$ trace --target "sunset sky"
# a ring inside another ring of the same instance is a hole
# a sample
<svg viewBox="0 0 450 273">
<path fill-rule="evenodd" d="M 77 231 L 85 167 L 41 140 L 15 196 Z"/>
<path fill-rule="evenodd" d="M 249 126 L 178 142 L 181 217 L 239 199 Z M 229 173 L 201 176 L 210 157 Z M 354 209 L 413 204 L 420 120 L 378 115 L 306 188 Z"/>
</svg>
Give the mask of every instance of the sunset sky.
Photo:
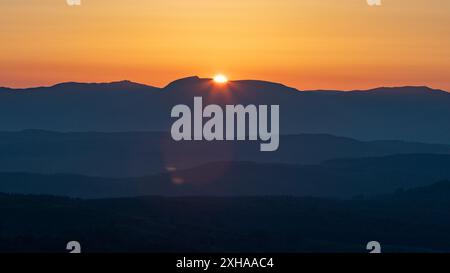
<svg viewBox="0 0 450 273">
<path fill-rule="evenodd" d="M 126 79 L 156 86 L 163 86 L 175 79 L 187 76 L 211 77 L 218 73 L 224 73 L 231 79 L 258 79 L 279 82 L 301 89 L 362 89 L 381 86 L 425 85 L 450 91 L 450 0 L 384 0 L 382 7 L 370 7 L 365 0 L 130 0 L 83 0 L 80 7 L 69 7 L 64 0 L 0 0 L 0 86 L 21 87 L 53 84 L 66 81 L 102 82 Z"/>
</svg>

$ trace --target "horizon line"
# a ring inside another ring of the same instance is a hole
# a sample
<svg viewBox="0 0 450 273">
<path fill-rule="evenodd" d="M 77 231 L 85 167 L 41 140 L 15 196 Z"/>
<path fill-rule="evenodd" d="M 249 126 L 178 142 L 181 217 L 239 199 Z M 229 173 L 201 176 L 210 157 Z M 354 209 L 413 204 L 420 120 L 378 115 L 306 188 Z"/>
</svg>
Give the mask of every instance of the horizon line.
<svg viewBox="0 0 450 273">
<path fill-rule="evenodd" d="M 34 86 L 18 87 L 0 86 L 0 89 L 19 90 L 33 89 L 44 88 L 51 88 L 55 87 L 59 85 L 70 84 L 111 84 L 126 83 L 135 84 L 151 88 L 163 89 L 167 87 L 171 84 L 178 81 L 187 79 L 196 78 L 199 80 L 209 80 L 213 81 L 213 78 L 208 77 L 204 78 L 194 75 L 196 76 L 189 76 L 176 79 L 172 81 L 161 87 L 145 83 L 137 82 L 128 79 L 108 81 L 91 82 L 87 81 L 86 82 L 80 81 L 67 81 L 57 82 L 52 84 L 46 85 L 38 85 Z M 238 80 L 229 80 L 230 83 L 236 82 L 240 82 L 251 81 L 282 85 L 288 88 L 294 89 L 301 92 L 325 92 L 329 91 L 346 92 L 359 92 L 372 91 L 377 89 L 402 88 L 425 88 L 436 91 L 442 91 L 450 94 L 450 91 L 425 85 L 403 85 L 381 86 L 377 86 L 368 88 L 346 89 L 308 89 L 302 90 L 295 87 L 289 86 L 282 83 L 268 80 L 252 79 L 240 79 Z"/>
</svg>

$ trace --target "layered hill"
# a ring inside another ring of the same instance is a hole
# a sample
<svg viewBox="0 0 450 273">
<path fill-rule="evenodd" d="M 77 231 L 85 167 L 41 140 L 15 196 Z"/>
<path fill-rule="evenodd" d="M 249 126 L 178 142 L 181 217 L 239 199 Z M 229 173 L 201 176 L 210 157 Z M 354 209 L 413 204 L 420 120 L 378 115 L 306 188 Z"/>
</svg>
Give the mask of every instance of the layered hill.
<svg viewBox="0 0 450 273">
<path fill-rule="evenodd" d="M 204 103 L 229 104 L 280 104 L 281 134 L 322 133 L 342 136 L 365 140 L 389 139 L 435 143 L 450 143 L 450 94 L 441 90 L 419 87 L 378 88 L 372 90 L 347 92 L 331 91 L 300 91 L 280 84 L 255 80 L 232 81 L 225 85 L 217 85 L 210 79 L 191 77 L 175 81 L 163 88 L 158 88 L 125 81 L 99 84 L 87 83 L 64 83 L 53 86 L 25 89 L 0 88 L 0 130 L 38 129 L 60 131 L 167 131 L 173 121 L 170 117 L 170 111 L 173 106 L 180 103 L 192 105 L 194 96 L 204 96 Z"/>
</svg>

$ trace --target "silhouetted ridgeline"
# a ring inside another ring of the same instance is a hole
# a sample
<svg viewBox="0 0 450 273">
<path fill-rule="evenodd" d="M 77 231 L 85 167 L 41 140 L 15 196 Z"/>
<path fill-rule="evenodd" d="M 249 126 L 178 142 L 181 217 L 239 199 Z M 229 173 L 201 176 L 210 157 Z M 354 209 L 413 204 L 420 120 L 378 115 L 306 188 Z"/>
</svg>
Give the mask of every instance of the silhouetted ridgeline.
<svg viewBox="0 0 450 273">
<path fill-rule="evenodd" d="M 320 133 L 344 136 L 364 140 L 391 139 L 435 143 L 450 143 L 450 94 L 444 91 L 421 87 L 380 88 L 366 91 L 353 92 L 319 91 L 304 92 L 279 84 L 260 81 L 234 81 L 223 87 L 215 85 L 211 80 L 192 77 L 175 81 L 164 88 L 151 87 L 126 81 L 104 84 L 64 83 L 49 87 L 16 90 L 4 88 L 0 89 L 0 130 L 42 129 L 60 131 L 167 131 L 171 123 L 170 112 L 173 105 L 181 103 L 190 105 L 194 95 L 204 96 L 204 103 L 231 104 L 281 104 L 281 134 Z"/>
<path fill-rule="evenodd" d="M 450 194 L 450 182 L 444 181 L 427 187 L 414 189 L 374 199 L 341 201 L 329 199 L 282 197 L 236 197 L 232 198 L 210 197 L 180 197 L 174 198 L 148 197 L 94 200 L 71 199 L 45 196 L 0 195 L 1 228 L 0 239 L 0 252 L 66 252 L 65 247 L 68 241 L 76 240 L 81 242 L 83 252 L 363 252 L 367 252 L 365 248 L 368 241 L 375 240 L 381 242 L 383 252 L 449 252 L 450 204 L 447 198 Z"/>
<path fill-rule="evenodd" d="M 321 134 L 306 134 L 281 136 L 281 144 L 277 152 L 263 153 L 259 151 L 258 143 L 241 141 L 217 142 L 198 141 L 192 142 L 173 142 L 169 134 L 162 133 L 140 132 L 104 133 L 87 132 L 81 133 L 63 133 L 35 130 L 27 130 L 20 132 L 0 132 L 0 172 L 26 172 L 51 174 L 56 173 L 66 173 L 108 177 L 130 177 L 141 176 L 164 172 L 168 169 L 186 169 L 213 162 L 222 161 L 250 161 L 260 163 L 318 164 L 330 159 L 345 158 L 376 157 L 400 154 L 450 154 L 450 145 L 438 145 L 415 143 L 400 141 L 377 141 L 365 142 L 352 139 Z"/>
<path fill-rule="evenodd" d="M 14 90 L 0 87 L 0 145 L 0 192 L 13 194 L 0 194 L 0 251 L 51 251 L 64 252 L 67 241 L 78 240 L 85 252 L 167 251 L 307 252 L 364 251 L 367 241 L 379 240 L 385 251 L 450 251 L 450 198 L 450 93 L 423 87 L 381 88 L 360 92 L 313 91 L 303 92 L 279 84 L 260 81 L 236 81 L 220 86 L 207 79 L 192 77 L 175 81 L 162 89 L 126 81 L 101 84 L 66 83 L 48 87 Z M 260 153 L 257 142 L 173 142 L 167 132 L 171 123 L 170 110 L 176 104 L 192 104 L 193 96 L 203 96 L 204 103 L 229 104 L 280 104 L 281 136 L 279 151 L 269 153 Z M 63 197 L 36 196 L 44 194 Z M 70 199 L 66 197 L 79 197 L 87 199 Z"/>
<path fill-rule="evenodd" d="M 397 155 L 382 157 L 334 160 L 315 165 L 296 165 L 269 163 L 263 164 L 244 162 L 220 162 L 212 163 L 186 170 L 174 170 L 159 174 L 141 177 L 116 179 L 73 175 L 45 175 L 25 173 L 0 173 L 0 192 L 22 193 L 29 194 L 46 194 L 77 197 L 96 198 L 153 195 L 181 196 L 183 195 L 222 196 L 263 195 L 324 196 L 341 197 L 348 198 L 358 195 L 372 195 L 389 193 L 401 188 L 408 189 L 412 187 L 423 186 L 444 179 L 450 179 L 450 155 L 413 154 L 409 155 Z"/>
</svg>

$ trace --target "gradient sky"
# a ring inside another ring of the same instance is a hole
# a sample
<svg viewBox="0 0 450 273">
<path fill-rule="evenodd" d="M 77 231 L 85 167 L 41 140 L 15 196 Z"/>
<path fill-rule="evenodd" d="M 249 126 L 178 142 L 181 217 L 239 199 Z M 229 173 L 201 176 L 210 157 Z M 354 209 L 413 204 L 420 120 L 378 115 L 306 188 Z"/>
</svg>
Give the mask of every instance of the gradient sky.
<svg viewBox="0 0 450 273">
<path fill-rule="evenodd" d="M 208 78 L 221 71 L 232 79 L 260 79 L 279 82 L 301 89 L 362 89 L 380 86 L 423 85 L 450 90 L 450 0 L 383 0 L 382 7 L 369 7 L 365 0 L 130 0 L 83 0 L 80 7 L 69 7 L 64 0 L 0 0 L 0 86 L 23 87 L 52 84 L 65 81 L 101 82 L 125 79 L 162 87 L 176 78 L 194 75 Z"/>
</svg>

